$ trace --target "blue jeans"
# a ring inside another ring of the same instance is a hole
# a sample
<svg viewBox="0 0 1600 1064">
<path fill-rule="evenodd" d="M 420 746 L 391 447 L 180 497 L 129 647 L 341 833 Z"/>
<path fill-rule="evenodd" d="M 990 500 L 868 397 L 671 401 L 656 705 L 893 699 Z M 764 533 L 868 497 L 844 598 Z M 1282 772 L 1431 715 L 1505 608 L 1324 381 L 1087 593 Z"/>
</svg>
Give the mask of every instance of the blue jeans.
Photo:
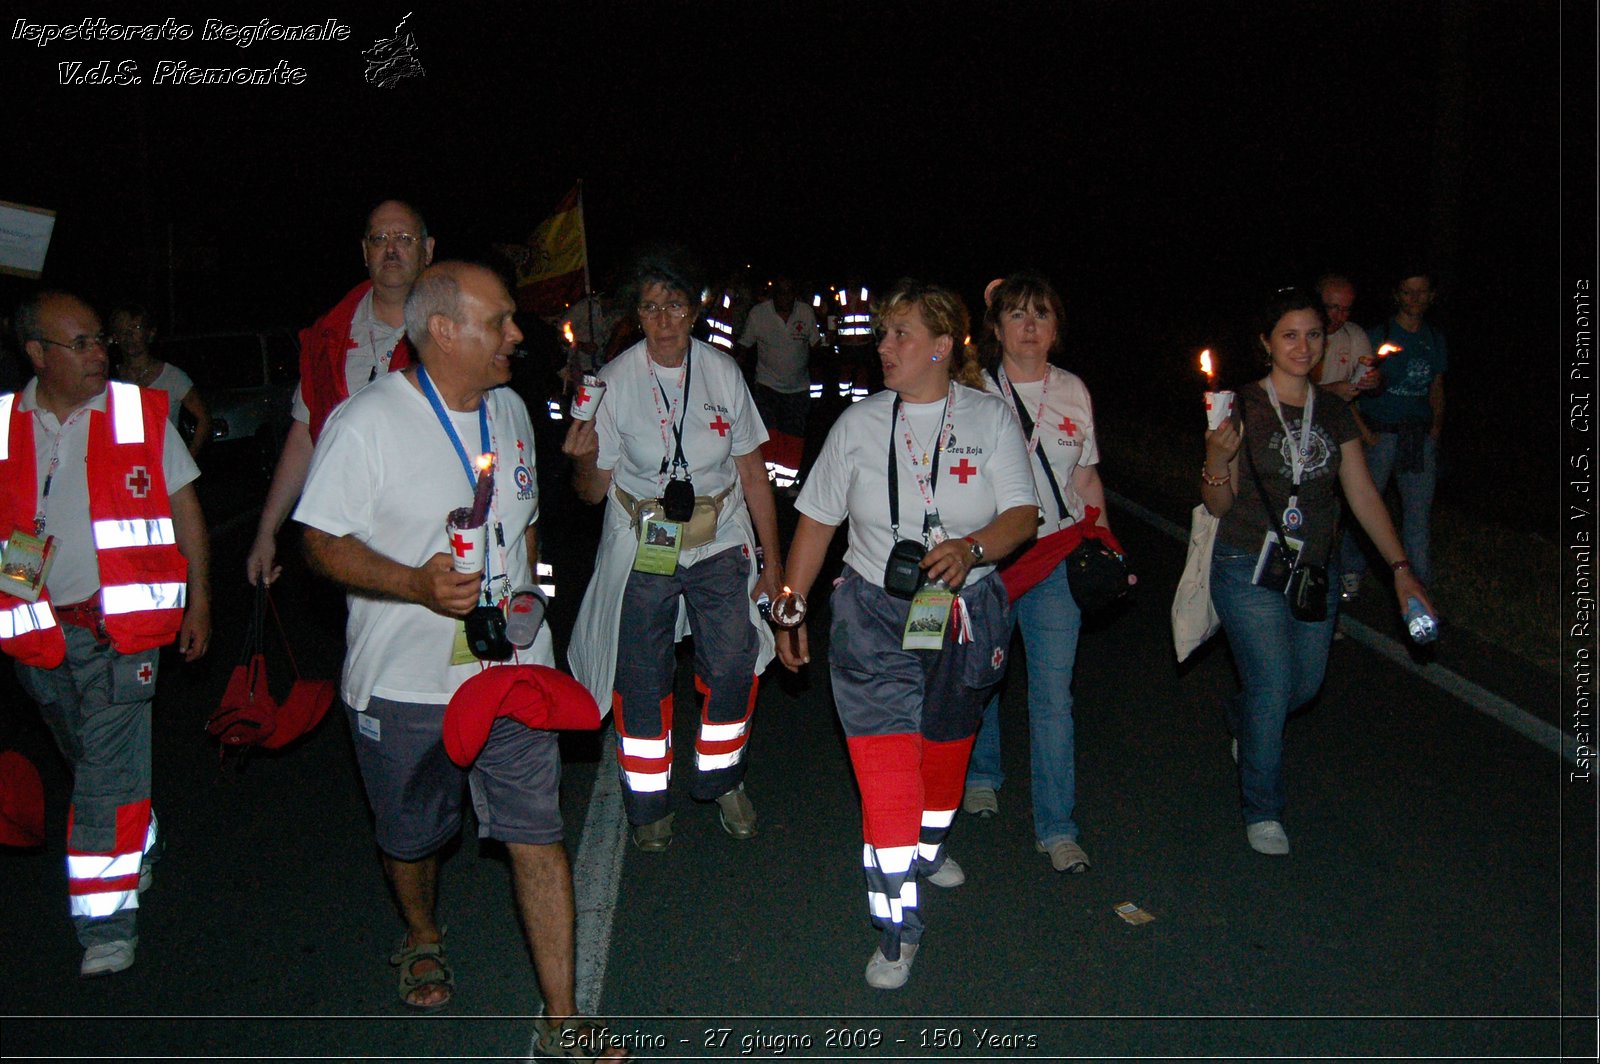
<svg viewBox="0 0 1600 1064">
<path fill-rule="evenodd" d="M 1076 840 L 1080 831 L 1073 818 L 1075 802 L 1075 761 L 1072 680 L 1082 615 L 1071 593 L 1064 562 L 1013 604 L 1014 625 L 1021 628 L 1027 661 L 1033 807 L 1036 839 L 1047 847 L 1061 840 Z M 1000 788 L 1005 778 L 1001 767 L 999 715 L 1000 694 L 998 690 L 986 707 L 969 763 L 966 785 Z"/>
<path fill-rule="evenodd" d="M 1431 511 L 1437 480 L 1437 441 L 1430 436 L 1423 440 L 1423 468 L 1415 472 L 1394 472 L 1399 436 L 1395 433 L 1376 433 L 1377 442 L 1365 452 L 1369 469 L 1380 496 L 1385 491 L 1390 475 L 1394 473 L 1401 501 L 1401 542 L 1416 576 L 1426 586 L 1431 586 L 1433 579 L 1431 568 Z M 1367 560 L 1352 528 L 1344 536 L 1341 551 L 1341 567 L 1344 573 L 1359 576 L 1366 572 Z"/>
<path fill-rule="evenodd" d="M 1238 555 L 1232 547 L 1218 543 L 1211 571 L 1211 599 L 1226 632 L 1242 688 L 1227 704 L 1227 724 L 1238 743 L 1239 773 L 1244 823 L 1281 820 L 1285 804 L 1281 765 L 1284 727 L 1288 712 L 1313 698 L 1322 684 L 1336 619 L 1338 597 L 1331 580 L 1326 620 L 1312 623 L 1299 621 L 1292 616 L 1284 593 L 1256 586 L 1251 581 L 1256 562 L 1256 554 Z"/>
</svg>

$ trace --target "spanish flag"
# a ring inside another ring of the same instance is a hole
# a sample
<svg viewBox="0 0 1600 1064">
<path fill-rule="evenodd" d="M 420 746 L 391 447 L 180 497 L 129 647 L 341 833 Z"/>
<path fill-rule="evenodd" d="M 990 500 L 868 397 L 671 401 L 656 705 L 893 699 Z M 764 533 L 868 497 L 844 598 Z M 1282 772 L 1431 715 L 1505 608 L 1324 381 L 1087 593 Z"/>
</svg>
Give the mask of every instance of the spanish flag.
<svg viewBox="0 0 1600 1064">
<path fill-rule="evenodd" d="M 527 255 L 517 255 L 517 301 L 519 309 L 537 314 L 542 317 L 558 316 L 570 304 L 582 297 L 586 286 L 586 241 L 580 180 L 549 216 L 543 220 L 526 242 Z"/>
</svg>

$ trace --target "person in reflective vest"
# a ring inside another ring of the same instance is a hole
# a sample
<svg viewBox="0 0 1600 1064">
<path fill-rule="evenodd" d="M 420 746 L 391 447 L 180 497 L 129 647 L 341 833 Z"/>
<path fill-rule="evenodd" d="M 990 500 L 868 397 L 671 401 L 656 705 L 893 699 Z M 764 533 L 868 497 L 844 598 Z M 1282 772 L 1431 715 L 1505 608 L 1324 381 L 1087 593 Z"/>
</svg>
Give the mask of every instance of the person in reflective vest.
<svg viewBox="0 0 1600 1064">
<path fill-rule="evenodd" d="M 313 448 L 327 418 L 335 407 L 382 375 L 412 365 L 414 353 L 405 338 L 404 305 L 414 283 L 432 260 L 435 242 L 419 212 L 404 202 L 389 200 L 379 204 L 368 216 L 362 239 L 362 256 L 370 278 L 352 290 L 333 308 L 300 335 L 300 383 L 293 401 L 291 422 L 258 523 L 256 538 L 247 557 L 247 577 L 253 586 L 259 580 L 269 584 L 282 572 L 276 561 L 276 535 L 294 507 L 307 479 Z"/>
<path fill-rule="evenodd" d="M 166 393 L 108 380 L 109 363 L 99 318 L 84 301 L 67 293 L 46 291 L 26 302 L 15 317 L 18 338 L 37 375 L 18 393 L 0 395 L 0 517 L 8 575 L 33 543 L 44 543 L 41 587 L 10 584 L 0 595 L 0 649 L 16 660 L 19 680 L 42 714 L 75 777 L 66 845 L 70 911 L 85 952 L 80 970 L 85 977 L 121 971 L 133 964 L 140 890 L 148 886 L 158 839 L 150 804 L 151 707 L 161 647 L 175 640 L 188 662 L 206 653 L 210 636 L 207 533 L 193 483 L 199 472 L 168 416 Z"/>
</svg>

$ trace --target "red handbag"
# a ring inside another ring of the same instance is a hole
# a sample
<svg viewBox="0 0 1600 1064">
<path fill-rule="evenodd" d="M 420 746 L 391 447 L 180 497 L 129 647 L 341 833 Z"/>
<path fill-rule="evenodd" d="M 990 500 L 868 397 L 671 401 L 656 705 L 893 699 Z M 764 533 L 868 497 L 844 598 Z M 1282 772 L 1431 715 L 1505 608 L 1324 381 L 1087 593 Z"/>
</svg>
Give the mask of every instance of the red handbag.
<svg viewBox="0 0 1600 1064">
<path fill-rule="evenodd" d="M 336 692 L 335 682 L 328 680 L 306 680 L 301 675 L 280 616 L 268 590 L 266 599 L 295 677 L 287 697 L 277 708 L 276 725 L 270 734 L 264 737 L 261 744 L 266 749 L 276 750 L 309 733 L 320 723 L 333 702 Z"/>
<path fill-rule="evenodd" d="M 241 662 L 235 667 L 223 694 L 219 707 L 207 721 L 206 731 L 220 742 L 223 751 L 229 748 L 241 749 L 261 744 L 275 732 L 277 720 L 277 707 L 268 689 L 262 633 L 265 601 L 265 586 L 257 586 L 254 612 L 245 638 Z"/>
</svg>

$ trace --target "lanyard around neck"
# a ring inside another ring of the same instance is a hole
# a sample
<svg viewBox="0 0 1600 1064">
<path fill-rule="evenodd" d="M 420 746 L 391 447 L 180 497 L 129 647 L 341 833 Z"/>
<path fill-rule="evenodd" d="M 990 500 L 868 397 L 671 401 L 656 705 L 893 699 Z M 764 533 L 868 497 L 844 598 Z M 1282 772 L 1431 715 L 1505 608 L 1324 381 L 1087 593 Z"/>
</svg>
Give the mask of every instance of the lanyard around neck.
<svg viewBox="0 0 1600 1064">
<path fill-rule="evenodd" d="M 953 386 L 946 398 L 943 417 L 933 456 L 930 475 L 925 479 L 919 468 L 914 469 L 914 477 L 926 505 L 924 535 L 928 532 L 929 517 L 937 513 L 935 503 L 937 482 L 941 455 L 952 428 L 952 402 L 954 391 Z M 898 465 L 895 440 L 896 430 L 903 418 L 901 397 L 897 395 L 892 405 L 888 457 L 888 481 L 891 527 L 895 538 L 899 540 Z M 910 457 L 918 465 L 914 451 Z M 907 420 L 908 446 L 909 451 L 909 424 Z"/>
<path fill-rule="evenodd" d="M 417 374 L 420 387 L 431 406 L 446 434 L 454 446 L 467 478 L 470 488 L 476 490 L 477 475 L 464 446 L 451 420 L 424 367 L 419 365 Z M 491 449 L 491 443 L 486 400 L 481 396 L 478 408 L 482 453 L 487 454 Z"/>
<path fill-rule="evenodd" d="M 1294 488 L 1298 491 L 1309 452 L 1316 389 L 1307 381 L 1307 393 L 1303 411 L 1300 437 L 1291 450 L 1291 464 Z M 1264 380 L 1267 396 L 1288 440 L 1294 440 L 1283 413 L 1281 404 L 1270 376 Z"/>
<path fill-rule="evenodd" d="M 673 480 L 677 478 L 677 473 L 680 467 L 688 478 L 688 464 L 683 452 L 682 439 L 683 428 L 686 424 L 692 374 L 692 340 L 684 355 L 684 363 L 681 381 L 682 392 L 678 400 L 669 399 L 647 348 L 644 355 L 655 388 L 652 392 L 653 401 L 659 391 L 660 401 L 668 404 L 664 414 L 659 404 L 655 407 L 662 426 L 662 438 L 664 449 L 672 448 L 673 452 L 670 461 Z M 668 456 L 664 454 L 659 475 L 667 475 L 669 462 Z M 674 443 L 669 446 L 665 429 L 666 424 L 671 424 Z"/>
</svg>

